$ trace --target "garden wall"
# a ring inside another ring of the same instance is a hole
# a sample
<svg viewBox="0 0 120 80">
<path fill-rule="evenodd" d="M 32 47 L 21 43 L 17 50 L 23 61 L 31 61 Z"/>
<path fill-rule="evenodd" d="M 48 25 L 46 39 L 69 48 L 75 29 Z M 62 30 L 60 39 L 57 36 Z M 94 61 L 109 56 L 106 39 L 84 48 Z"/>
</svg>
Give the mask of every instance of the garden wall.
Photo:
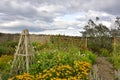
<svg viewBox="0 0 120 80">
<path fill-rule="evenodd" d="M 20 34 L 8 34 L 0 33 L 0 43 L 7 41 L 12 41 L 10 40 L 18 41 L 20 37 Z M 50 36 L 48 35 L 40 35 L 30 34 L 30 39 L 32 42 L 34 41 L 43 42 L 41 43 L 48 41 L 50 41 Z"/>
</svg>

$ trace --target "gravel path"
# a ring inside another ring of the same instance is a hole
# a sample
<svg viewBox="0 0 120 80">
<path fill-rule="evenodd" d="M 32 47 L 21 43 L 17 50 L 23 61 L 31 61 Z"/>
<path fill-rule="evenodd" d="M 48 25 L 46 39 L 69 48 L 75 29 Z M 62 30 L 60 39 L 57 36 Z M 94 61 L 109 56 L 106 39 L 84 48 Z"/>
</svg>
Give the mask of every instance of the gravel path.
<svg viewBox="0 0 120 80">
<path fill-rule="evenodd" d="M 101 80 L 114 80 L 114 72 L 113 65 L 109 62 L 103 57 L 98 57 L 97 60 L 98 72 L 99 76 L 103 79 Z"/>
</svg>

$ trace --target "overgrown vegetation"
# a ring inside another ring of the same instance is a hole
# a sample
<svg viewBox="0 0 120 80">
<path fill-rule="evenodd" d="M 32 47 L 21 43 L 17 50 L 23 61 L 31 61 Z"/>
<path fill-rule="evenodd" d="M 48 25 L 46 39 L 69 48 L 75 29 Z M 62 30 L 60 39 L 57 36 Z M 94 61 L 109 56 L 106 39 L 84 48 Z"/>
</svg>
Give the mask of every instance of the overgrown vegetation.
<svg viewBox="0 0 120 80">
<path fill-rule="evenodd" d="M 0 43 L 0 56 L 5 55 L 13 55 L 15 52 L 16 47 L 18 43 L 19 42 L 13 41 L 6 41 L 2 43 Z"/>
<path fill-rule="evenodd" d="M 87 50 L 79 50 L 79 47 L 75 46 L 73 48 L 73 43 L 70 49 L 70 45 L 67 49 L 67 50 L 64 49 L 64 45 L 63 47 L 58 47 L 60 46 L 56 45 L 53 43 L 40 44 L 39 42 L 34 42 L 34 47 L 37 53 L 36 56 L 36 64 L 35 62 L 32 66 L 32 69 L 30 70 L 30 74 L 28 74 L 18 75 L 12 78 L 12 80 L 25 79 L 38 79 L 36 80 L 43 79 L 49 79 L 47 80 L 52 79 L 54 80 L 59 79 L 77 79 L 88 80 L 88 74 L 90 70 L 91 65 L 94 64 L 95 64 L 96 58 L 95 54 L 94 54 L 91 52 Z M 43 46 L 45 45 L 47 44 L 47 46 Z M 27 75 L 27 77 L 24 76 Z"/>
<path fill-rule="evenodd" d="M 87 62 L 74 62 L 74 65 L 71 66 L 67 64 L 68 65 L 63 65 L 61 64 L 53 67 L 49 69 L 45 69 L 41 72 L 38 74 L 34 76 L 29 74 L 18 75 L 10 79 L 15 80 L 29 80 L 27 79 L 31 80 L 35 80 L 33 79 L 39 80 L 43 80 L 41 79 L 48 80 L 62 80 L 60 79 L 69 80 L 78 80 L 76 79 L 85 80 L 89 80 L 88 77 L 88 73 L 90 69 L 91 65 Z"/>
<path fill-rule="evenodd" d="M 87 43 L 88 47 L 88 48 L 97 53 L 100 53 L 101 49 L 105 49 L 109 51 L 110 53 L 112 50 L 112 43 L 111 45 L 112 42 L 110 29 L 106 27 L 106 26 L 101 23 L 94 23 L 96 22 L 90 19 L 88 22 L 88 24 L 84 27 L 85 31 L 80 33 L 84 34 L 83 35 L 83 37 L 87 37 L 88 39 L 88 45 Z M 95 19 L 98 20 L 98 18 Z"/>
<path fill-rule="evenodd" d="M 119 47 L 120 41 L 119 42 L 120 32 L 120 17 L 116 17 L 114 28 L 111 29 L 101 23 L 96 22 L 100 20 L 98 19 L 100 18 L 96 17 L 96 21 L 94 21 L 90 19 L 88 22 L 88 23 L 84 28 L 85 31 L 81 32 L 83 35 L 84 40 L 87 41 L 88 44 L 87 45 L 88 49 L 90 49 L 94 52 L 98 54 L 97 55 L 106 57 L 110 57 L 109 58 L 112 63 L 113 64 L 114 64 L 115 69 L 120 69 L 120 63 L 119 65 L 120 61 L 119 63 L 120 59 L 120 53 L 119 55 L 120 51 Z M 89 39 L 86 39 L 87 38 Z"/>
<path fill-rule="evenodd" d="M 2 55 L 0 58 L 0 76 L 2 79 L 3 80 L 7 80 L 9 77 L 11 65 L 13 59 L 13 55 Z"/>
<path fill-rule="evenodd" d="M 51 36 L 50 42 L 43 43 L 37 42 L 33 42 L 32 44 L 34 48 L 36 54 L 34 55 L 36 56 L 35 61 L 37 61 L 33 64 L 29 74 L 24 73 L 19 75 L 17 75 L 11 78 L 13 80 L 17 80 L 21 79 L 22 80 L 31 79 L 31 80 L 35 79 L 39 80 L 40 79 L 54 79 L 52 80 L 61 79 L 79 79 L 88 80 L 88 74 L 92 65 L 96 63 L 96 57 L 99 56 L 107 57 L 109 60 L 114 66 L 115 70 L 120 70 L 120 43 L 119 39 L 120 35 L 120 18 L 118 17 L 116 18 L 115 25 L 116 23 L 115 28 L 111 29 L 110 29 L 101 23 L 97 23 L 97 22 L 99 19 L 97 16 L 96 21 L 90 20 L 92 19 L 89 20 L 87 25 L 84 27 L 85 31 L 83 33 L 82 31 L 83 37 L 73 37 L 57 35 L 58 36 Z M 0 43 L 0 72 L 4 72 L 3 71 L 6 73 L 0 73 L 1 74 L 5 76 L 2 76 L 3 80 L 5 80 L 9 77 L 9 73 L 8 73 L 10 69 L 11 61 L 13 59 L 13 55 L 15 52 L 17 42 L 11 41 L 7 41 L 3 43 Z"/>
<path fill-rule="evenodd" d="M 58 67 L 62 67 L 63 66 L 63 69 L 65 69 L 65 71 L 67 74 L 63 74 L 64 70 L 62 71 L 62 73 L 60 73 L 59 77 L 58 75 L 54 75 L 54 73 L 52 72 L 50 74 L 53 75 L 53 77 L 51 77 L 48 75 L 49 79 L 55 78 L 56 79 L 57 77 L 62 79 L 62 78 L 66 78 L 67 79 L 68 77 L 71 77 L 71 78 L 79 78 L 79 79 L 85 79 L 85 80 L 88 79 L 88 74 L 90 69 L 90 65 L 95 64 L 96 58 L 95 54 L 92 53 L 93 53 L 87 50 L 82 50 L 82 48 L 80 48 L 80 46 L 76 46 L 77 44 L 75 43 L 73 36 L 72 39 L 70 38 L 67 39 L 68 41 L 72 41 L 73 42 L 73 44 L 70 44 L 71 42 L 66 42 L 66 38 L 65 41 L 62 41 L 62 42 L 59 40 L 61 42 L 60 44 L 55 44 L 60 42 L 58 42 L 58 38 L 55 38 L 53 42 L 48 43 L 47 42 L 43 44 L 39 42 L 34 42 L 32 43 L 34 47 L 35 50 L 35 53 L 36 53 L 36 59 L 35 60 L 36 60 L 36 63 L 35 63 L 32 65 L 32 69 L 30 70 L 30 73 L 31 75 L 30 76 L 32 76 L 33 75 L 34 77 L 38 75 L 38 76 L 41 76 L 42 75 L 43 76 L 43 75 L 47 75 L 48 74 L 48 72 L 44 72 L 45 70 L 48 70 L 48 71 L 52 69 L 54 69 L 56 73 L 58 73 L 61 72 L 61 70 L 57 70 L 58 69 Z M 10 71 L 10 66 L 6 66 L 9 67 L 8 70 L 5 75 L 4 73 L 1 74 L 4 75 L 2 78 L 3 78 L 3 80 L 6 80 L 10 76 L 9 70 Z M 76 63 L 75 62 L 78 62 L 78 64 L 80 64 L 82 68 L 82 65 L 85 66 L 84 63 L 89 64 L 88 67 L 87 67 L 87 65 L 86 65 L 86 68 L 83 70 L 83 69 L 80 69 L 79 71 L 75 71 L 78 70 L 79 68 L 77 69 L 77 66 L 80 67 L 79 65 L 76 65 Z M 67 68 L 66 66 L 68 66 L 71 67 L 71 70 L 70 70 L 71 73 L 68 72 L 69 70 L 68 71 L 66 70 Z M 7 62 L 4 64 L 4 66 L 7 65 Z M 78 77 L 77 75 L 81 75 L 81 77 Z M 10 60 L 8 61 L 10 64 L 11 65 L 11 62 L 9 62 L 9 61 L 12 61 Z M 85 71 L 87 73 L 84 74 L 83 72 Z M 3 67 L 5 71 L 6 69 L 5 67 Z M 14 79 L 18 79 L 15 76 Z M 43 79 L 42 77 L 40 78 L 38 77 L 39 79 Z M 44 77 L 44 79 L 47 79 L 47 77 Z M 74 45 L 74 43 L 76 44 Z M 0 60 L 0 62 L 2 61 Z M 24 76 L 24 74 L 22 76 Z M 78 40 L 80 41 L 79 39 Z M 76 65 L 76 68 L 75 65 Z M 76 73 L 76 76 L 75 76 Z M 65 44 L 65 43 L 67 43 Z M 3 69 L 1 68 L 1 69 Z M 87 69 L 87 68 L 89 68 Z M 41 73 L 41 75 L 40 74 Z M 85 75 L 85 74 L 87 74 Z M 63 40 L 63 39 L 62 39 Z M 76 39 L 75 40 L 76 40 Z M 57 41 L 57 42 L 56 41 Z M 80 43 L 80 42 L 79 42 Z M 7 44 L 7 43 L 6 43 Z M 68 43 L 69 43 L 69 44 Z M 67 44 L 68 44 L 68 45 Z M 2 58 L 2 57 L 1 57 Z M 7 58 L 7 57 L 6 57 Z M 9 59 L 9 58 L 8 58 Z M 83 64 L 82 64 L 83 63 Z M 3 65 L 3 64 L 2 64 Z M 85 70 L 86 70 L 86 71 Z M 66 71 L 67 71 L 67 72 Z M 7 72 L 8 72 L 8 73 Z M 63 76 L 63 77 L 62 77 Z M 29 77 L 30 78 L 30 77 Z M 56 77 L 56 78 L 55 77 Z"/>
<path fill-rule="evenodd" d="M 68 63 L 71 67 L 72 66 L 74 65 L 74 61 L 85 61 L 91 63 L 89 64 L 94 64 L 96 59 L 96 56 L 92 53 L 88 51 L 83 51 L 81 52 L 77 50 L 76 49 L 75 53 L 72 54 L 67 52 L 55 49 L 49 50 L 44 49 L 44 50 L 37 54 L 37 59 L 36 57 L 37 60 L 35 64 L 33 65 L 34 69 L 32 71 L 33 75 L 34 74 L 38 73 L 44 70 L 45 69 L 49 69 L 55 66 L 62 65 L 68 65 Z"/>
</svg>

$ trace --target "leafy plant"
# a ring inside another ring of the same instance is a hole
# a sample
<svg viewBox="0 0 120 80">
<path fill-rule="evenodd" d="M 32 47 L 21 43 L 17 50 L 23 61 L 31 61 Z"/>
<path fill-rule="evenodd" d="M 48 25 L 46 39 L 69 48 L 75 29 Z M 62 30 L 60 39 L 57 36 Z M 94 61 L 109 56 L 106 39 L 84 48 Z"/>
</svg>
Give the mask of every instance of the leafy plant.
<svg viewBox="0 0 120 80">
<path fill-rule="evenodd" d="M 33 70 L 31 70 L 31 73 L 34 74 L 38 73 L 44 70 L 45 69 L 49 69 L 55 66 L 62 65 L 60 64 L 65 65 L 69 64 L 71 67 L 74 63 L 74 61 L 84 61 L 88 62 L 92 64 L 94 64 L 96 60 L 96 57 L 92 52 L 88 51 L 81 51 L 83 52 L 77 51 L 75 50 L 76 53 L 70 53 L 56 49 L 49 49 L 51 50 L 47 49 L 42 50 L 40 53 L 39 52 L 36 56 L 37 61 L 34 65 L 33 63 Z"/>
<path fill-rule="evenodd" d="M 113 64 L 115 69 L 120 69 L 120 44 L 119 43 L 114 47 L 116 47 L 114 51 L 112 52 L 111 57 L 111 61 Z"/>
<path fill-rule="evenodd" d="M 11 62 L 13 58 L 13 56 L 3 55 L 0 57 L 0 73 L 3 69 L 4 71 L 7 67 L 11 66 Z"/>
<path fill-rule="evenodd" d="M 0 55 L 8 55 L 16 53 L 15 52 L 16 47 L 18 43 L 15 41 L 6 41 L 0 44 Z"/>
<path fill-rule="evenodd" d="M 8 55 L 10 56 L 6 55 L 2 55 L 0 58 L 0 75 L 2 79 L 3 80 L 7 80 L 8 79 L 10 75 L 9 75 L 12 61 L 13 60 L 13 56 Z"/>
<path fill-rule="evenodd" d="M 95 64 L 97 56 L 90 51 L 86 50 L 84 51 L 83 49 L 82 54 L 85 54 L 86 55 L 86 59 L 87 58 L 92 62 L 90 63 Z"/>
<path fill-rule="evenodd" d="M 100 54 L 101 55 L 105 57 L 111 56 L 110 55 L 110 54 L 108 50 L 103 48 L 99 50 L 101 51 L 99 52 Z"/>
<path fill-rule="evenodd" d="M 91 64 L 87 62 L 78 61 L 74 61 L 74 63 L 71 67 L 68 63 L 68 65 L 61 65 L 63 64 L 55 66 L 49 69 L 45 69 L 41 72 L 35 75 L 35 76 L 28 74 L 24 73 L 23 75 L 18 75 L 9 79 L 13 80 L 33 80 L 31 79 L 40 80 L 44 79 L 47 80 L 55 80 L 59 79 L 62 80 L 60 79 L 69 80 L 77 80 L 75 79 L 84 80 L 88 80 L 88 74 L 90 70 L 91 66 Z"/>
</svg>

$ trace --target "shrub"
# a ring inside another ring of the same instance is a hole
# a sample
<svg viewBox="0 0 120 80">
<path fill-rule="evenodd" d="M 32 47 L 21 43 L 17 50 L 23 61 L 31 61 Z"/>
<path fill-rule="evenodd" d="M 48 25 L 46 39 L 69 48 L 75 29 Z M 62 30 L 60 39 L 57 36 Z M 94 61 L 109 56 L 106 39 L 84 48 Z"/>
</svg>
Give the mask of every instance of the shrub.
<svg viewBox="0 0 120 80">
<path fill-rule="evenodd" d="M 7 47 L 1 46 L 0 47 L 0 55 L 1 57 L 4 53 L 5 54 L 9 53 L 9 49 Z"/>
<path fill-rule="evenodd" d="M 0 75 L 2 79 L 3 80 L 7 80 L 8 79 L 11 66 L 11 61 L 12 63 L 13 56 L 8 55 L 10 56 L 6 55 L 2 55 L 0 58 Z"/>
<path fill-rule="evenodd" d="M 39 42 L 33 42 L 32 44 L 33 46 L 35 51 L 40 51 L 45 48 L 48 48 L 50 46 L 46 43 L 43 44 Z"/>
<path fill-rule="evenodd" d="M 62 80 L 60 79 L 69 80 L 79 80 L 77 79 L 81 80 L 79 79 L 88 80 L 88 74 L 90 70 L 91 66 L 90 63 L 87 62 L 75 61 L 73 66 L 67 65 L 60 65 L 53 67 L 52 68 L 43 70 L 43 71 L 35 76 L 30 75 L 28 74 L 18 75 L 10 79 L 13 80 L 30 80 L 34 79 L 39 80 L 55 80 L 59 79 Z"/>
<path fill-rule="evenodd" d="M 110 56 L 109 51 L 106 49 L 102 48 L 102 50 L 101 48 L 99 53 L 103 56 L 107 57 Z"/>
<path fill-rule="evenodd" d="M 3 55 L 0 57 L 0 71 L 4 70 L 11 65 L 12 64 L 10 64 L 13 58 L 13 56 Z"/>
<path fill-rule="evenodd" d="M 34 80 L 36 78 L 28 73 L 23 73 L 25 74 L 15 76 L 15 77 L 8 79 L 9 80 Z"/>
<path fill-rule="evenodd" d="M 90 64 L 87 62 L 83 62 L 75 61 L 73 66 L 67 65 L 61 65 L 51 68 L 48 70 L 45 69 L 42 73 L 38 74 L 37 77 L 38 80 L 41 79 L 54 79 L 55 80 L 56 78 L 63 79 L 69 79 L 73 78 L 78 79 L 83 79 L 87 80 L 88 78 L 88 73 L 90 69 Z"/>
<path fill-rule="evenodd" d="M 113 64 L 115 69 L 120 69 L 120 44 L 118 42 L 117 45 L 116 44 L 115 49 L 112 53 L 111 57 L 111 61 Z"/>
<path fill-rule="evenodd" d="M 17 42 L 15 41 L 6 41 L 0 44 L 0 57 L 2 55 L 6 55 L 15 53 L 16 45 L 17 47 Z"/>
<path fill-rule="evenodd" d="M 92 64 L 94 64 L 96 60 L 96 57 L 92 52 L 88 51 L 81 51 L 83 52 L 78 51 L 75 53 L 67 53 L 67 52 L 55 49 L 47 50 L 45 49 L 43 50 L 39 53 L 36 55 L 36 64 L 35 62 L 32 66 L 32 70 L 30 71 L 33 75 L 34 74 L 38 73 L 44 70 L 45 69 L 49 69 L 55 66 L 62 65 L 68 65 L 68 63 L 71 67 L 74 63 L 74 61 L 84 61 L 88 62 Z"/>
<path fill-rule="evenodd" d="M 89 62 L 90 60 L 92 64 L 95 64 L 97 56 L 90 51 L 86 50 L 84 51 L 83 51 L 80 53 L 87 55 L 85 57 L 89 59 Z"/>
<path fill-rule="evenodd" d="M 37 51 L 36 58 L 36 62 L 33 64 L 31 69 L 30 72 L 31 75 L 34 75 L 34 79 L 35 78 L 38 80 L 43 79 L 47 80 L 52 79 L 50 80 L 54 79 L 52 80 L 61 79 L 79 79 L 77 80 L 81 79 L 88 80 L 88 73 L 90 69 L 90 65 L 94 63 L 95 63 L 96 58 L 95 54 L 92 53 L 92 52 L 85 50 L 87 51 L 82 50 L 84 51 L 78 51 L 80 50 L 76 47 L 72 46 L 73 47 L 69 46 L 70 47 L 65 50 L 63 46 L 63 48 L 59 48 L 53 45 L 54 44 L 49 44 L 49 46 L 47 47 L 42 48 L 41 50 L 40 45 L 41 44 L 35 43 L 32 45 L 38 45 L 38 50 L 35 51 Z M 14 77 L 14 79 L 18 79 L 16 78 Z M 22 77 L 24 75 L 23 73 Z M 50 46 L 52 47 L 49 47 Z"/>
<path fill-rule="evenodd" d="M 120 55 L 116 55 L 115 52 L 111 58 L 111 62 L 113 63 L 115 69 L 120 69 Z"/>
</svg>

